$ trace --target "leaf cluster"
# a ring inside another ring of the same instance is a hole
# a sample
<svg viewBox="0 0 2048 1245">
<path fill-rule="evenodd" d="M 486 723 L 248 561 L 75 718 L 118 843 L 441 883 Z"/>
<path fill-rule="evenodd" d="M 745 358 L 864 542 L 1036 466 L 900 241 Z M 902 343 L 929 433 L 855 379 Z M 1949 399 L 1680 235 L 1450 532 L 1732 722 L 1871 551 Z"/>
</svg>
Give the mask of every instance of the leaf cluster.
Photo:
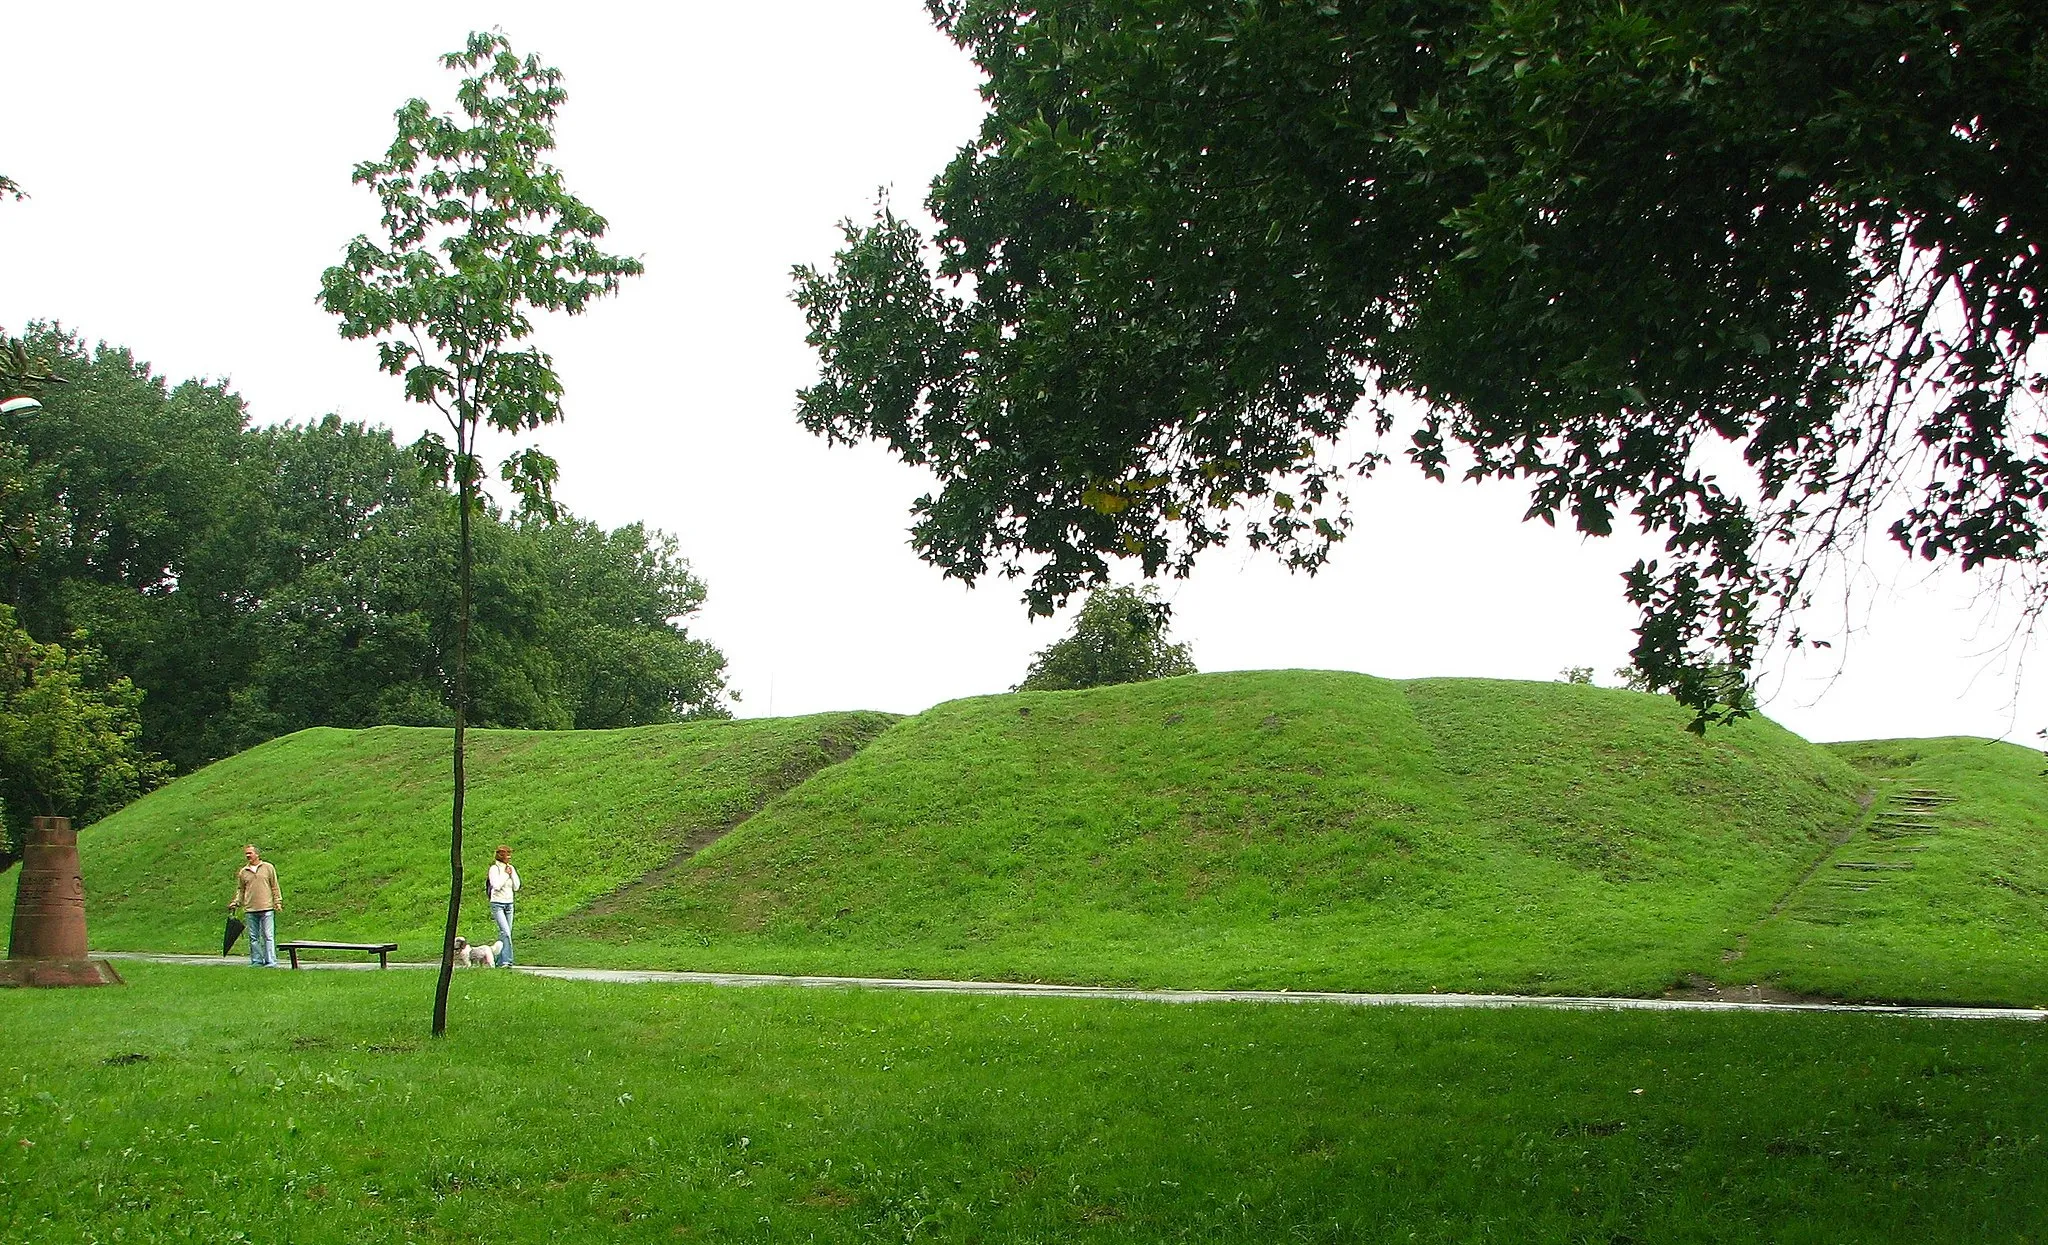
<svg viewBox="0 0 2048 1245">
<path fill-rule="evenodd" d="M 97 820 L 168 778 L 168 766 L 141 746 L 141 693 L 127 677 L 112 673 L 102 655 L 77 634 L 69 648 L 36 642 L 20 627 L 13 608 L 0 604 L 0 805 L 7 817 L 0 854 L 15 856 L 30 815 L 68 816 L 81 825 Z"/>
<path fill-rule="evenodd" d="M 417 97 L 396 110 L 397 133 L 383 157 L 358 164 L 352 180 L 373 189 L 382 208 L 383 241 L 360 234 L 346 246 L 344 261 L 322 274 L 320 304 L 340 319 L 344 338 L 377 340 L 380 368 L 403 379 L 407 398 L 439 409 L 455 437 L 454 447 L 430 440 L 431 459 L 466 484 L 481 478 L 473 444 L 479 424 L 510 432 L 530 431 L 559 419 L 563 389 L 550 354 L 529 344 L 535 312 L 580 313 L 592 299 L 614 292 L 624 278 L 644 271 L 639 260 L 610 254 L 598 247 L 608 222 L 565 188 L 560 172 L 547 161 L 557 111 L 567 98 L 559 72 L 534 56 L 518 57 L 501 31 L 472 33 L 464 49 L 441 58 L 447 68 L 472 71 L 457 90 L 458 113 L 437 112 Z M 550 505 L 556 468 L 549 457 L 529 447 L 504 460 L 502 476 L 532 511 L 544 514 Z"/>
<path fill-rule="evenodd" d="M 1710 722 L 1744 712 L 1744 675 L 1823 567 L 1875 524 L 1920 557 L 2036 565 L 2048 466 L 2042 448 L 2048 33 L 2023 0 L 1830 0 L 1799 6 L 1671 0 L 1631 5 L 1110 0 L 933 0 L 933 17 L 985 70 L 986 122 L 930 188 L 931 240 L 884 207 L 825 269 L 798 268 L 797 292 L 823 372 L 799 400 L 805 426 L 836 440 L 878 439 L 940 480 L 917 505 L 914 545 L 951 575 L 1028 575 L 1027 603 L 1041 614 L 1130 558 L 1146 573 L 1186 573 L 1199 553 L 1236 535 L 1312 572 L 1353 529 L 1344 489 L 1400 453 L 1426 473 L 1524 481 L 1531 517 L 1601 536 L 1627 521 L 1665 538 L 1665 555 L 1630 569 L 1624 591 L 1643 614 L 1632 664 Z M 1380 439 L 1352 462 L 1336 461 L 1339 437 L 1363 421 Z"/>
</svg>

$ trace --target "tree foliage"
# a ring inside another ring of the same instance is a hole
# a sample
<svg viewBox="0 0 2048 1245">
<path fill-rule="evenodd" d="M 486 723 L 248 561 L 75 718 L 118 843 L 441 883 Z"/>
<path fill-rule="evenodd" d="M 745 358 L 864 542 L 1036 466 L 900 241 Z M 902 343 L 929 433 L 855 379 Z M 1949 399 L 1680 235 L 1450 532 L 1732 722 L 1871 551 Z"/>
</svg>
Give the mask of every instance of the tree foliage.
<svg viewBox="0 0 2048 1245">
<path fill-rule="evenodd" d="M 49 534 L 45 527 L 46 497 L 49 491 L 47 470 L 30 461 L 26 448 L 6 434 L 5 424 L 0 424 L 0 589 L 13 582 Z M 64 383 L 39 356 L 31 353 L 29 342 L 0 333 L 0 401 L 30 395 Z"/>
<path fill-rule="evenodd" d="M 1077 614 L 1070 634 L 1037 653 L 1016 691 L 1070 690 L 1135 682 L 1196 673 L 1188 644 L 1171 642 L 1167 636 L 1169 612 L 1151 584 L 1139 588 L 1112 586 L 1092 591 Z"/>
<path fill-rule="evenodd" d="M 529 344 L 535 312 L 577 313 L 644 269 L 638 260 L 608 254 L 598 246 L 608 222 L 565 189 L 559 171 L 546 162 L 557 111 L 567 98 L 559 71 L 515 54 L 502 32 L 472 33 L 464 50 L 443 56 L 444 67 L 475 71 L 456 91 L 461 115 L 436 113 L 424 99 L 410 100 L 396 112 L 397 135 L 383 159 L 358 164 L 352 180 L 373 189 L 383 209 L 383 241 L 360 235 L 347 245 L 344 261 L 323 273 L 320 298 L 347 338 L 376 340 L 380 368 L 403 379 L 406 396 L 442 413 L 455 444 L 431 440 L 462 489 L 474 489 L 481 479 L 475 436 L 482 425 L 516 435 L 559 420 L 562 387 L 549 354 Z M 553 461 L 529 447 L 502 462 L 502 476 L 529 509 L 543 514 L 551 504 Z"/>
<path fill-rule="evenodd" d="M 1129 558 L 1147 573 L 1185 573 L 1200 552 L 1236 535 L 1312 572 L 1351 531 L 1346 485 L 1402 453 L 1425 472 L 1524 480 L 1533 517 L 1601 536 L 1630 518 L 1667 545 L 1624 577 L 1642 615 L 1633 665 L 1710 720 L 1742 713 L 1746 671 L 1828 562 L 1874 523 L 1922 558 L 2038 567 L 2048 463 L 2041 441 L 2048 187 L 2048 26 L 2031 0 L 1826 0 L 1800 5 L 1653 0 L 1640 4 L 1159 0 L 931 0 L 935 19 L 987 73 L 983 129 L 931 186 L 932 241 L 884 207 L 825 270 L 798 269 L 798 295 L 824 368 L 800 401 L 805 425 L 834 440 L 878 439 L 941 481 L 917 506 L 915 546 L 952 576 L 1029 575 L 1028 606 L 1041 614 Z M 1354 423 L 1380 438 L 1350 463 L 1334 447 Z"/>
<path fill-rule="evenodd" d="M 127 677 L 113 674 L 100 654 L 79 635 L 70 648 L 35 642 L 19 625 L 12 608 L 0 604 L 0 806 L 6 813 L 5 835 L 0 835 L 0 863 L 17 858 L 28 816 L 67 816 L 80 825 L 91 823 L 160 783 L 168 768 L 141 746 L 140 692 Z"/>
<path fill-rule="evenodd" d="M 455 501 L 385 432 L 330 420 L 261 431 L 262 498 L 251 520 L 269 534 L 275 587 L 247 618 L 253 662 L 248 680 L 233 698 L 231 718 L 262 738 L 310 724 L 367 725 L 383 722 L 450 725 L 457 615 L 447 587 L 457 573 L 459 530 Z M 475 515 L 468 722 L 478 725 L 554 729 L 609 727 L 723 716 L 724 656 L 681 624 L 701 607 L 707 593 L 667 535 L 633 524 L 609 532 L 572 516 L 515 520 L 486 507 Z"/>
<path fill-rule="evenodd" d="M 242 499 L 236 470 L 245 418 L 239 400 L 218 385 L 193 380 L 171 387 L 125 350 L 105 347 L 90 353 L 72 334 L 33 325 L 25 336 L 31 353 L 65 376 L 67 383 L 40 391 L 41 408 L 0 417 L 0 440 L 25 463 L 22 539 L 9 541 L 0 570 L 0 598 L 16 606 L 28 632 L 59 643 L 77 629 L 85 629 L 121 670 L 152 684 L 144 664 L 160 642 L 167 617 L 188 602 L 196 555 L 204 539 L 230 519 Z"/>
<path fill-rule="evenodd" d="M 0 532 L 0 600 L 15 604 L 30 635 L 57 643 L 84 629 L 110 664 L 148 692 L 141 709 L 145 745 L 185 771 L 304 726 L 449 725 L 456 615 L 451 593 L 458 535 L 454 497 L 388 430 L 336 419 L 249 429 L 240 400 L 217 383 L 168 381 L 119 347 L 88 348 L 74 335 L 38 326 L 25 335 L 31 350 L 72 382 L 40 391 L 44 409 L 0 417 L 0 519 L 14 516 Z M 551 729 L 637 725 L 725 714 L 724 657 L 686 627 L 707 591 L 667 534 L 632 524 L 609 532 L 571 516 L 523 520 L 486 507 L 475 514 L 477 632 L 470 721 L 481 726 Z"/>
<path fill-rule="evenodd" d="M 518 58 L 501 32 L 473 33 L 464 49 L 442 57 L 445 68 L 473 71 L 456 90 L 460 114 L 438 113 L 417 97 L 397 110 L 397 135 L 383 159 L 358 164 L 352 179 L 373 189 L 383 209 L 383 242 L 360 235 L 347 246 L 344 261 L 322 274 L 321 304 L 340 319 L 344 338 L 377 340 L 380 368 L 403 379 L 406 397 L 440 411 L 454 440 L 423 442 L 432 459 L 454 475 L 458 499 L 457 608 L 452 697 L 454 733 L 450 900 L 433 1020 L 434 1035 L 443 1034 L 461 896 L 465 726 L 469 705 L 468 664 L 473 595 L 473 521 L 481 478 L 477 439 L 483 425 L 513 435 L 557 421 L 563 389 L 548 354 L 529 344 L 535 312 L 580 313 L 591 300 L 615 292 L 623 278 L 643 271 L 640 262 L 601 250 L 606 221 L 568 191 L 544 155 L 554 147 L 553 121 L 566 98 L 559 72 L 531 56 Z M 505 459 L 501 472 L 529 515 L 551 515 L 555 462 L 529 446 Z"/>
</svg>

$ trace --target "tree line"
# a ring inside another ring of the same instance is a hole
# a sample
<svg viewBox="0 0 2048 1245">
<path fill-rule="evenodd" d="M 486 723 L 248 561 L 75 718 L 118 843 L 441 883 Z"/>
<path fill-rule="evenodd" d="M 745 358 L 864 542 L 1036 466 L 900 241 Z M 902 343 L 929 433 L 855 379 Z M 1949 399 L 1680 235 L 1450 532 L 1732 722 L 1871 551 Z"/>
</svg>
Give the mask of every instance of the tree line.
<svg viewBox="0 0 2048 1245">
<path fill-rule="evenodd" d="M 0 600 L 12 613 L 13 652 L 61 645 L 88 684 L 128 678 L 140 693 L 137 743 L 176 774 L 306 726 L 448 725 L 457 604 L 452 596 L 459 513 L 443 478 L 385 428 L 328 416 L 305 424 L 251 427 L 244 404 L 223 382 L 169 381 L 128 351 L 49 326 L 30 326 L 19 345 L 41 369 L 63 380 L 36 387 L 40 406 L 0 416 Z M 685 628 L 707 593 L 669 535 L 634 523 L 610 531 L 570 515 L 537 520 L 484 504 L 474 516 L 476 614 L 470 665 L 470 722 L 482 726 L 547 729 L 616 727 L 728 715 L 723 653 Z M 38 810 L 9 798 L 10 830 Z"/>
</svg>

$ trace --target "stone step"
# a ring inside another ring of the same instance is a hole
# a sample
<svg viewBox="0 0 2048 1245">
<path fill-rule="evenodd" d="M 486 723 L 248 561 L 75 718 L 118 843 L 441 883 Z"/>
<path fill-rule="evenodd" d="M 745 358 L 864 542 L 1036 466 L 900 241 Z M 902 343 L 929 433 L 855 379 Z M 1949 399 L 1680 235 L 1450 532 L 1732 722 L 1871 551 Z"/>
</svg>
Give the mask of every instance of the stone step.
<svg viewBox="0 0 2048 1245">
<path fill-rule="evenodd" d="M 1897 862 L 1839 861 L 1834 863 L 1834 868 L 1862 871 L 1892 871 L 1911 870 L 1916 866 L 1911 862 Z"/>
</svg>

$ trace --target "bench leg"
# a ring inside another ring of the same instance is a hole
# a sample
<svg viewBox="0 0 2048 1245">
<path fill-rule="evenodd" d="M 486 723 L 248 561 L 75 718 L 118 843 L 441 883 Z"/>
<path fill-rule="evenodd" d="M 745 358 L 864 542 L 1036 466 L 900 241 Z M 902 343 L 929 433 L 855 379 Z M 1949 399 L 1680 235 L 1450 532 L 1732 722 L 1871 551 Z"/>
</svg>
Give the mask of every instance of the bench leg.
<svg viewBox="0 0 2048 1245">
<path fill-rule="evenodd" d="M 388 968 L 387 952 L 379 951 L 380 966 L 380 970 Z"/>
<path fill-rule="evenodd" d="M 296 970 L 299 968 L 298 953 L 298 948 L 294 947 L 288 949 L 292 969 Z"/>
</svg>

